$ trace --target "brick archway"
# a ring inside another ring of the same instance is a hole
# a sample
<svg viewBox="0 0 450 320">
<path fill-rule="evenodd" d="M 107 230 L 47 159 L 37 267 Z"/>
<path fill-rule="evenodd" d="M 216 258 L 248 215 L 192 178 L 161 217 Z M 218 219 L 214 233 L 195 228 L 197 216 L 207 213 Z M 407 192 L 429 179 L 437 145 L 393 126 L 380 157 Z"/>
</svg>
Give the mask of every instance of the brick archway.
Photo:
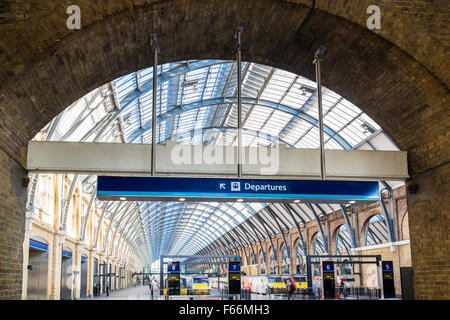
<svg viewBox="0 0 450 320">
<path fill-rule="evenodd" d="M 346 224 L 344 223 L 339 223 L 332 229 L 334 230 L 330 230 L 331 239 L 329 240 L 330 244 L 330 249 L 333 254 L 335 254 L 337 250 L 336 249 L 337 237 L 340 227 Z"/>
<path fill-rule="evenodd" d="M 81 2 L 83 25 L 80 31 L 68 31 L 65 25 L 67 14 L 54 2 L 37 7 L 24 7 L 28 21 L 16 20 L 13 8 L 7 8 L 7 22 L 0 27 L 5 36 L 1 39 L 4 49 L 0 60 L 4 67 L 0 73 L 0 176 L 6 183 L 0 190 L 0 196 L 7 200 L 0 210 L 1 228 L 10 225 L 17 226 L 15 234 L 6 230 L 7 239 L 1 241 L 11 250 L 0 253 L 0 260 L 13 262 L 12 280 L 5 280 L 8 288 L 0 292 L 3 297 L 20 298 L 22 263 L 22 248 L 26 189 L 22 184 L 26 155 L 26 142 L 59 112 L 89 91 L 117 77 L 152 65 L 149 35 L 157 31 L 161 50 L 160 63 L 186 59 L 209 58 L 233 59 L 235 44 L 233 38 L 236 26 L 243 25 L 243 59 L 282 68 L 313 79 L 312 56 L 319 45 L 326 45 L 327 53 L 322 64 L 323 84 L 354 103 L 381 125 L 401 149 L 409 152 L 410 184 L 418 184 L 417 194 L 408 194 L 409 215 L 413 266 L 422 280 L 432 276 L 437 270 L 420 268 L 427 263 L 422 252 L 430 252 L 442 263 L 448 255 L 438 243 L 447 238 L 444 229 L 438 226 L 447 223 L 445 208 L 448 203 L 449 149 L 448 84 L 449 74 L 448 61 L 438 39 L 429 39 L 423 32 L 412 35 L 419 27 L 407 28 L 409 20 L 395 14 L 398 8 L 382 6 L 383 1 L 363 1 L 353 4 L 343 1 L 323 1 L 299 31 L 309 11 L 309 1 L 248 0 L 162 1 L 132 5 L 130 1 L 104 2 L 95 5 L 86 0 Z M 365 28 L 365 8 L 374 2 L 386 9 L 384 29 L 378 35 Z M 417 283 L 416 298 L 448 297 L 448 290 L 429 286 L 429 280 Z M 428 41 L 423 48 L 414 44 L 417 38 Z M 435 6 L 430 5 L 423 10 L 435 11 Z M 394 33 L 400 24 L 402 32 Z"/>
</svg>

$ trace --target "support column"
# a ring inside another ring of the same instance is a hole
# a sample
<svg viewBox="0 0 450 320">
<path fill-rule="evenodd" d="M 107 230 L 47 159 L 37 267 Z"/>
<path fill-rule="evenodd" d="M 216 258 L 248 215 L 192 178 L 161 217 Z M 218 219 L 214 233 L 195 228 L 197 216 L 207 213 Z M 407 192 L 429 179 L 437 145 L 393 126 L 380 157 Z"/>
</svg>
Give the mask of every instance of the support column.
<svg viewBox="0 0 450 320">
<path fill-rule="evenodd" d="M 95 259 L 93 250 L 89 248 L 87 248 L 88 252 L 88 270 L 87 289 L 87 296 L 89 297 L 93 297 L 93 293 L 94 275 L 94 259 Z"/>
<path fill-rule="evenodd" d="M 60 300 L 61 282 L 61 278 L 62 256 L 62 251 L 64 246 L 65 240 L 65 232 L 61 230 L 60 232 L 55 234 L 54 239 L 54 244 L 52 252 L 52 264 L 53 266 L 51 275 L 52 281 L 52 288 L 50 298 L 52 300 Z"/>
<path fill-rule="evenodd" d="M 23 269 L 22 290 L 22 300 L 26 300 L 27 298 L 27 293 L 28 281 L 27 283 L 28 277 L 28 269 L 27 267 L 29 263 L 29 245 L 30 237 L 29 235 L 26 231 L 23 243 Z"/>
<path fill-rule="evenodd" d="M 73 263 L 74 287 L 72 291 L 73 298 L 76 300 L 80 299 L 81 291 L 81 251 L 83 250 L 84 246 L 79 242 L 81 241 L 77 241 L 75 244 L 74 256 L 72 257 L 74 258 Z"/>
<path fill-rule="evenodd" d="M 447 285 L 441 284 L 448 280 L 448 258 L 450 254 L 448 238 L 450 203 L 449 199 L 450 189 L 450 162 L 422 173 L 413 175 L 407 182 L 407 196 L 411 250 L 411 256 L 414 275 L 414 291 L 415 299 L 450 299 L 450 291 Z M 437 276 L 442 274 L 442 280 Z"/>
</svg>

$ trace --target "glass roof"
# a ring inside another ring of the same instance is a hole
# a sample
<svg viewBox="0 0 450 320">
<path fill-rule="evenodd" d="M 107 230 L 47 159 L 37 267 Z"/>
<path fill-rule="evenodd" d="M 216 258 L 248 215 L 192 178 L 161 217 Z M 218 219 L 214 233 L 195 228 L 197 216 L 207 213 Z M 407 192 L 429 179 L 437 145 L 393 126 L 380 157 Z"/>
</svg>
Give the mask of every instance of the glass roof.
<svg viewBox="0 0 450 320">
<path fill-rule="evenodd" d="M 143 236 L 146 240 L 152 262 L 157 260 L 161 254 L 193 254 L 205 249 L 225 245 L 229 248 L 256 241 L 285 228 L 294 227 L 296 223 L 305 223 L 315 219 L 315 215 L 322 215 L 340 209 L 338 205 L 321 205 L 290 204 L 288 208 L 280 204 L 270 204 L 271 211 L 267 210 L 267 204 L 251 203 L 214 203 L 140 202 L 123 211 L 123 215 L 128 211 L 139 212 Z M 168 139 L 184 144 L 206 145 L 211 144 L 229 146 L 237 144 L 237 70 L 235 61 L 209 60 L 188 60 L 158 66 L 158 84 L 156 101 L 157 143 L 165 143 Z M 301 76 L 268 66 L 247 62 L 242 62 L 242 111 L 243 131 L 242 140 L 244 146 L 272 146 L 276 143 L 284 144 L 290 148 L 319 148 L 319 131 L 317 127 L 317 92 L 315 83 Z M 71 105 L 54 119 L 36 136 L 35 140 L 134 143 L 151 143 L 153 69 L 148 68 L 121 77 L 91 92 Z M 323 87 L 324 136 L 326 149 L 399 150 L 392 141 L 376 123 L 356 106 L 336 93 Z M 92 189 L 96 182 L 96 176 L 79 175 L 83 184 Z M 403 182 L 386 182 L 393 188 Z M 119 213 L 114 221 L 121 218 Z"/>
</svg>

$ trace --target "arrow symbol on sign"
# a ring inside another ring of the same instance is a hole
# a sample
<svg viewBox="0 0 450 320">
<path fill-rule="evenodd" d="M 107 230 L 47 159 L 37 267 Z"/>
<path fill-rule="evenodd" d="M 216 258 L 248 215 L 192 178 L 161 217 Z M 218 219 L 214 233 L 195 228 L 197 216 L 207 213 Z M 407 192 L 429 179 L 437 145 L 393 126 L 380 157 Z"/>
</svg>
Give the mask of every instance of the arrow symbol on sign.
<svg viewBox="0 0 450 320">
<path fill-rule="evenodd" d="M 220 183 L 220 190 L 225 189 L 226 189 L 226 184 L 224 183 Z"/>
</svg>

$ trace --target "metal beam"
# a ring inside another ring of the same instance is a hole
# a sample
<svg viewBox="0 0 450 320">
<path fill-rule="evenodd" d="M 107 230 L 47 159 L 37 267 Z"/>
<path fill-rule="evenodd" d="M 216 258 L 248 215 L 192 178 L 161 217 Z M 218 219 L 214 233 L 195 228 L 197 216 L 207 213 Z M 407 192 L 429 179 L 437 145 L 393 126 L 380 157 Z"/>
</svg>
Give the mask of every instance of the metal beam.
<svg viewBox="0 0 450 320">
<path fill-rule="evenodd" d="M 184 105 L 174 106 L 156 118 L 156 122 L 159 123 L 184 112 L 207 106 L 222 104 L 235 104 L 239 100 L 235 97 L 218 97 L 209 99 L 196 101 Z M 242 103 L 258 105 L 262 107 L 266 107 L 275 110 L 279 110 L 306 121 L 311 124 L 316 126 L 320 125 L 317 119 L 303 111 L 292 107 L 268 100 L 248 97 L 241 97 Z M 340 135 L 328 126 L 324 125 L 324 131 L 345 149 L 352 149 L 352 146 Z M 151 129 L 152 124 L 151 120 L 142 127 L 140 127 L 133 132 L 129 134 L 129 142 L 132 142 L 147 131 Z"/>
</svg>

